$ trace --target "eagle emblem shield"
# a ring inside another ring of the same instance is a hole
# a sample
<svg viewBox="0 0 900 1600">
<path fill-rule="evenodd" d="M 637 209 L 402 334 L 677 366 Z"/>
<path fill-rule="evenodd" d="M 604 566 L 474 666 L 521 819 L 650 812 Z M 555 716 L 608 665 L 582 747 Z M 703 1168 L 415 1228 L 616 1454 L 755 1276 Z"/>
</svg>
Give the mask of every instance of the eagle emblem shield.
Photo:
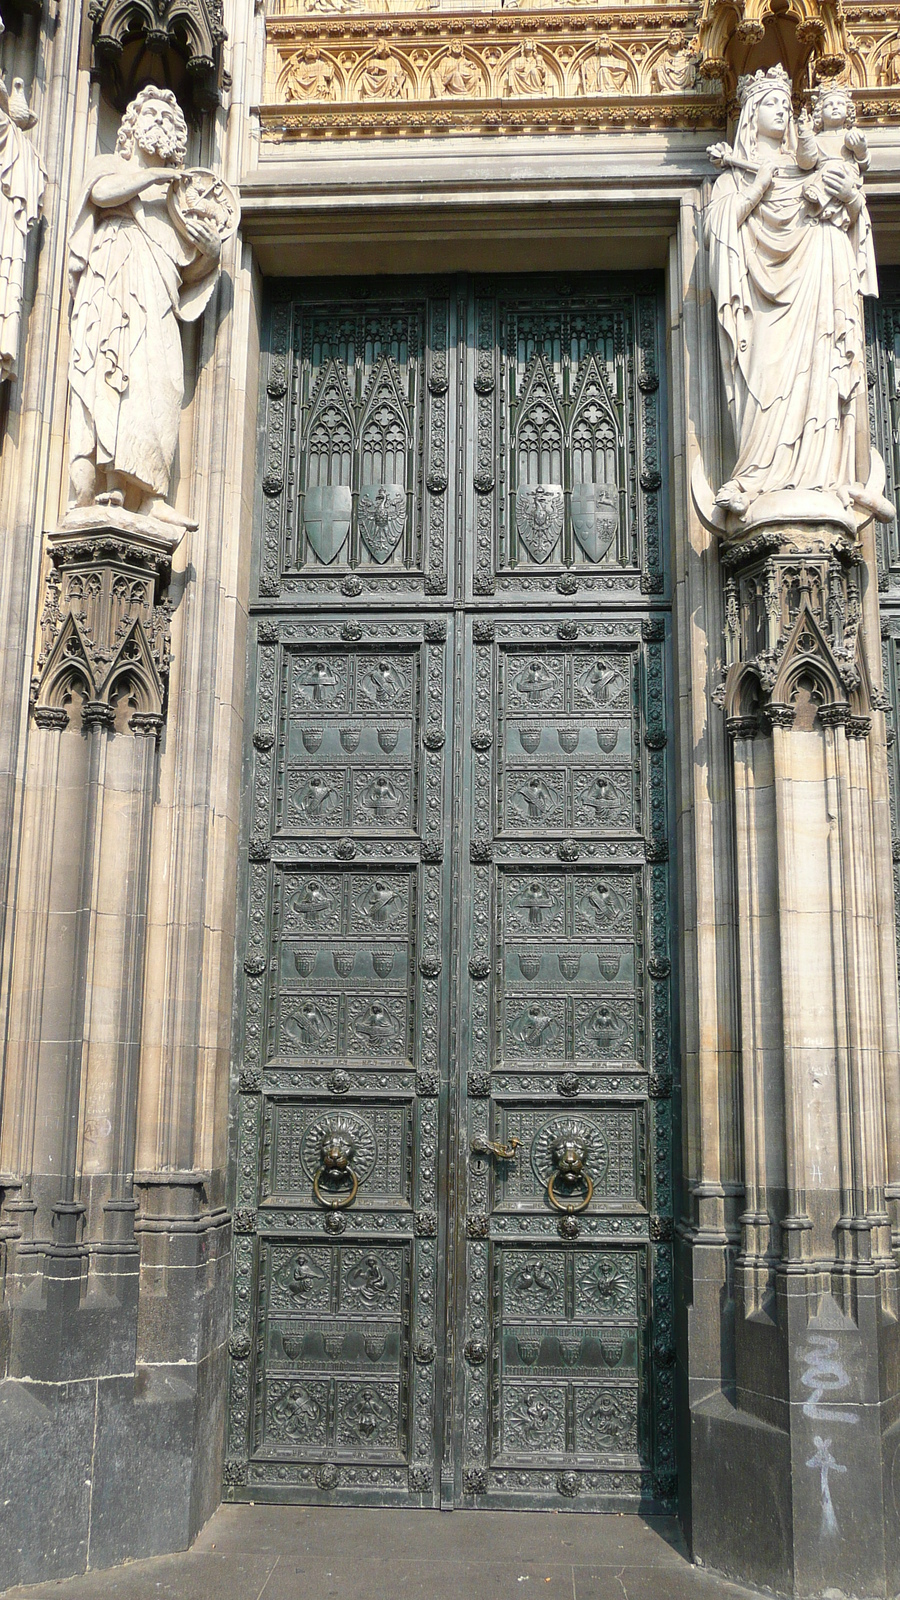
<svg viewBox="0 0 900 1600">
<path fill-rule="evenodd" d="M 342 485 L 307 488 L 304 498 L 303 507 L 303 528 L 308 541 L 319 560 L 325 564 L 330 564 L 338 554 L 347 538 L 350 529 L 352 510 L 352 497 L 350 488 Z"/>
<path fill-rule="evenodd" d="M 358 517 L 360 535 L 374 561 L 382 565 L 391 557 L 405 530 L 407 503 L 405 488 L 397 484 L 376 484 L 362 487 L 359 492 Z"/>
<path fill-rule="evenodd" d="M 538 562 L 544 562 L 555 547 L 562 532 L 564 517 L 564 495 L 562 487 L 556 484 L 541 484 L 518 489 L 516 496 L 516 527 L 519 539 L 533 559 Z"/>
<path fill-rule="evenodd" d="M 578 543 L 590 561 L 598 562 L 606 555 L 615 537 L 618 524 L 618 491 L 616 485 L 607 483 L 586 482 L 573 486 L 571 493 L 571 513 L 573 530 Z"/>
</svg>

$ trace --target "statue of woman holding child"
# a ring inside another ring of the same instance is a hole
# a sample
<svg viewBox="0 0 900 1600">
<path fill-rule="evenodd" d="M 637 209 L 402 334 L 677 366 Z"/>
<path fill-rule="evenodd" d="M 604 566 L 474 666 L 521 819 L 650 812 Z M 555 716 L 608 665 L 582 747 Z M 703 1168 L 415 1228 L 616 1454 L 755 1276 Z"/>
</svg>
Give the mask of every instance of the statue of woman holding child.
<svg viewBox="0 0 900 1600">
<path fill-rule="evenodd" d="M 812 113 L 793 119 L 790 79 L 780 66 L 739 81 L 741 113 L 733 147 L 715 144 L 709 154 L 721 170 L 704 217 L 711 286 L 716 302 L 721 360 L 737 455 L 734 469 L 715 497 L 716 516 L 732 533 L 767 520 L 831 518 L 852 529 L 873 515 L 890 521 L 895 509 L 881 494 L 883 465 L 869 449 L 862 294 L 878 294 L 870 225 L 863 190 L 863 173 L 868 163 L 865 138 L 857 129 L 849 91 L 830 86 L 816 92 Z"/>
</svg>

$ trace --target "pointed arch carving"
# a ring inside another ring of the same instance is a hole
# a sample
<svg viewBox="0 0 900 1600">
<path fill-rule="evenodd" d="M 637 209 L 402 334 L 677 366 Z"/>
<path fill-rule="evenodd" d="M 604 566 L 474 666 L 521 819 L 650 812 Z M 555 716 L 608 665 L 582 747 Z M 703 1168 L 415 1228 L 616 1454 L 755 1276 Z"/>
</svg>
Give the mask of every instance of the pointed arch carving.
<svg viewBox="0 0 900 1600">
<path fill-rule="evenodd" d="M 843 724 L 859 738 L 869 731 L 875 696 L 860 634 L 861 604 L 859 585 L 860 553 L 856 543 L 835 530 L 829 537 L 797 538 L 795 529 L 783 540 L 775 531 L 725 548 L 722 559 L 728 574 L 725 587 L 725 671 L 714 697 L 725 711 L 729 730 L 736 737 L 753 736 L 778 724 L 784 727 Z"/>
<path fill-rule="evenodd" d="M 704 0 L 698 31 L 700 77 L 722 81 L 728 94 L 734 93 L 739 75 L 782 62 L 798 90 L 817 80 L 843 72 L 848 63 L 849 47 L 845 19 L 839 0 L 773 0 Z"/>
<path fill-rule="evenodd" d="M 563 455 L 565 428 L 560 399 L 552 369 L 542 353 L 537 352 L 532 358 L 525 375 L 517 406 L 514 426 L 517 486 L 552 483 L 561 484 L 563 480 Z"/>
<path fill-rule="evenodd" d="M 120 113 L 148 82 L 172 90 L 189 120 L 196 122 L 220 104 L 222 81 L 222 48 L 227 35 L 224 27 L 222 0 L 105 0 L 92 0 L 89 8 L 96 71 L 105 97 Z"/>
<path fill-rule="evenodd" d="M 325 367 L 311 401 L 304 443 L 306 474 L 304 489 L 351 484 L 354 437 L 353 408 L 346 384 L 344 368 L 332 357 Z"/>
<path fill-rule="evenodd" d="M 617 483 L 620 473 L 621 432 L 614 404 L 605 375 L 595 355 L 591 354 L 583 363 L 573 397 L 569 434 L 573 484 L 594 482 Z"/>
<path fill-rule="evenodd" d="M 361 484 L 391 484 L 407 490 L 407 460 L 410 443 L 410 427 L 406 401 L 399 372 L 389 354 L 383 354 L 379 358 L 371 376 L 363 406 L 359 435 Z"/>
</svg>

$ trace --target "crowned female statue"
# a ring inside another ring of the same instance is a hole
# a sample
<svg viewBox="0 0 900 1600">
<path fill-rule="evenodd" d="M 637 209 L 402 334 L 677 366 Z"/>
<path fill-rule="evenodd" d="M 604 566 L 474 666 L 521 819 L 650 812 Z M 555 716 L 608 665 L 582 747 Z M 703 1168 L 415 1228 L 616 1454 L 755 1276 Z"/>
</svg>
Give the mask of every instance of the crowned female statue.
<svg viewBox="0 0 900 1600">
<path fill-rule="evenodd" d="M 808 159 L 799 165 L 790 80 L 781 66 L 739 80 L 741 112 L 734 145 L 714 144 L 709 155 L 723 170 L 714 187 L 704 220 L 711 284 L 717 307 L 721 361 L 737 451 L 734 471 L 715 497 L 720 516 L 730 514 L 729 525 L 775 519 L 830 517 L 851 529 L 873 514 L 887 521 L 895 514 L 870 468 L 862 294 L 878 294 L 871 231 L 858 163 L 824 159 L 813 182 Z"/>
</svg>

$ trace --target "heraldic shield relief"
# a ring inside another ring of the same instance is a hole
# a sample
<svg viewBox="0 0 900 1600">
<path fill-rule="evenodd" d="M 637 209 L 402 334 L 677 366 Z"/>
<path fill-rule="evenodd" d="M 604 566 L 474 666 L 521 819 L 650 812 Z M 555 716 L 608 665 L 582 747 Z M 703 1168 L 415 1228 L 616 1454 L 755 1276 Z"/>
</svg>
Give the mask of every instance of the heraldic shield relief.
<svg viewBox="0 0 900 1600">
<path fill-rule="evenodd" d="M 590 561 L 599 563 L 609 550 L 618 529 L 618 491 L 616 485 L 607 483 L 587 482 L 573 486 L 571 493 L 571 512 L 572 528 L 580 546 Z"/>
<path fill-rule="evenodd" d="M 565 523 L 565 496 L 562 486 L 553 483 L 519 488 L 516 497 L 516 529 L 521 543 L 533 560 L 543 564 L 557 547 Z M 610 549 L 618 529 L 618 490 L 614 483 L 585 482 L 572 486 L 570 500 L 572 530 L 585 556 L 593 563 L 600 562 Z"/>
<path fill-rule="evenodd" d="M 544 562 L 555 548 L 562 532 L 564 521 L 564 492 L 559 484 L 538 484 L 540 485 L 519 488 L 516 497 L 516 528 L 521 542 L 536 562 Z"/>
<path fill-rule="evenodd" d="M 375 484 L 363 486 L 360 491 L 358 513 L 360 535 L 373 559 L 380 564 L 387 562 L 395 550 L 404 532 L 406 521 L 406 493 L 401 484 Z"/>
<path fill-rule="evenodd" d="M 303 525 L 306 538 L 320 561 L 328 565 L 335 559 L 345 543 L 351 526 L 352 497 L 350 488 L 344 485 L 307 488 L 303 504 Z"/>
</svg>

